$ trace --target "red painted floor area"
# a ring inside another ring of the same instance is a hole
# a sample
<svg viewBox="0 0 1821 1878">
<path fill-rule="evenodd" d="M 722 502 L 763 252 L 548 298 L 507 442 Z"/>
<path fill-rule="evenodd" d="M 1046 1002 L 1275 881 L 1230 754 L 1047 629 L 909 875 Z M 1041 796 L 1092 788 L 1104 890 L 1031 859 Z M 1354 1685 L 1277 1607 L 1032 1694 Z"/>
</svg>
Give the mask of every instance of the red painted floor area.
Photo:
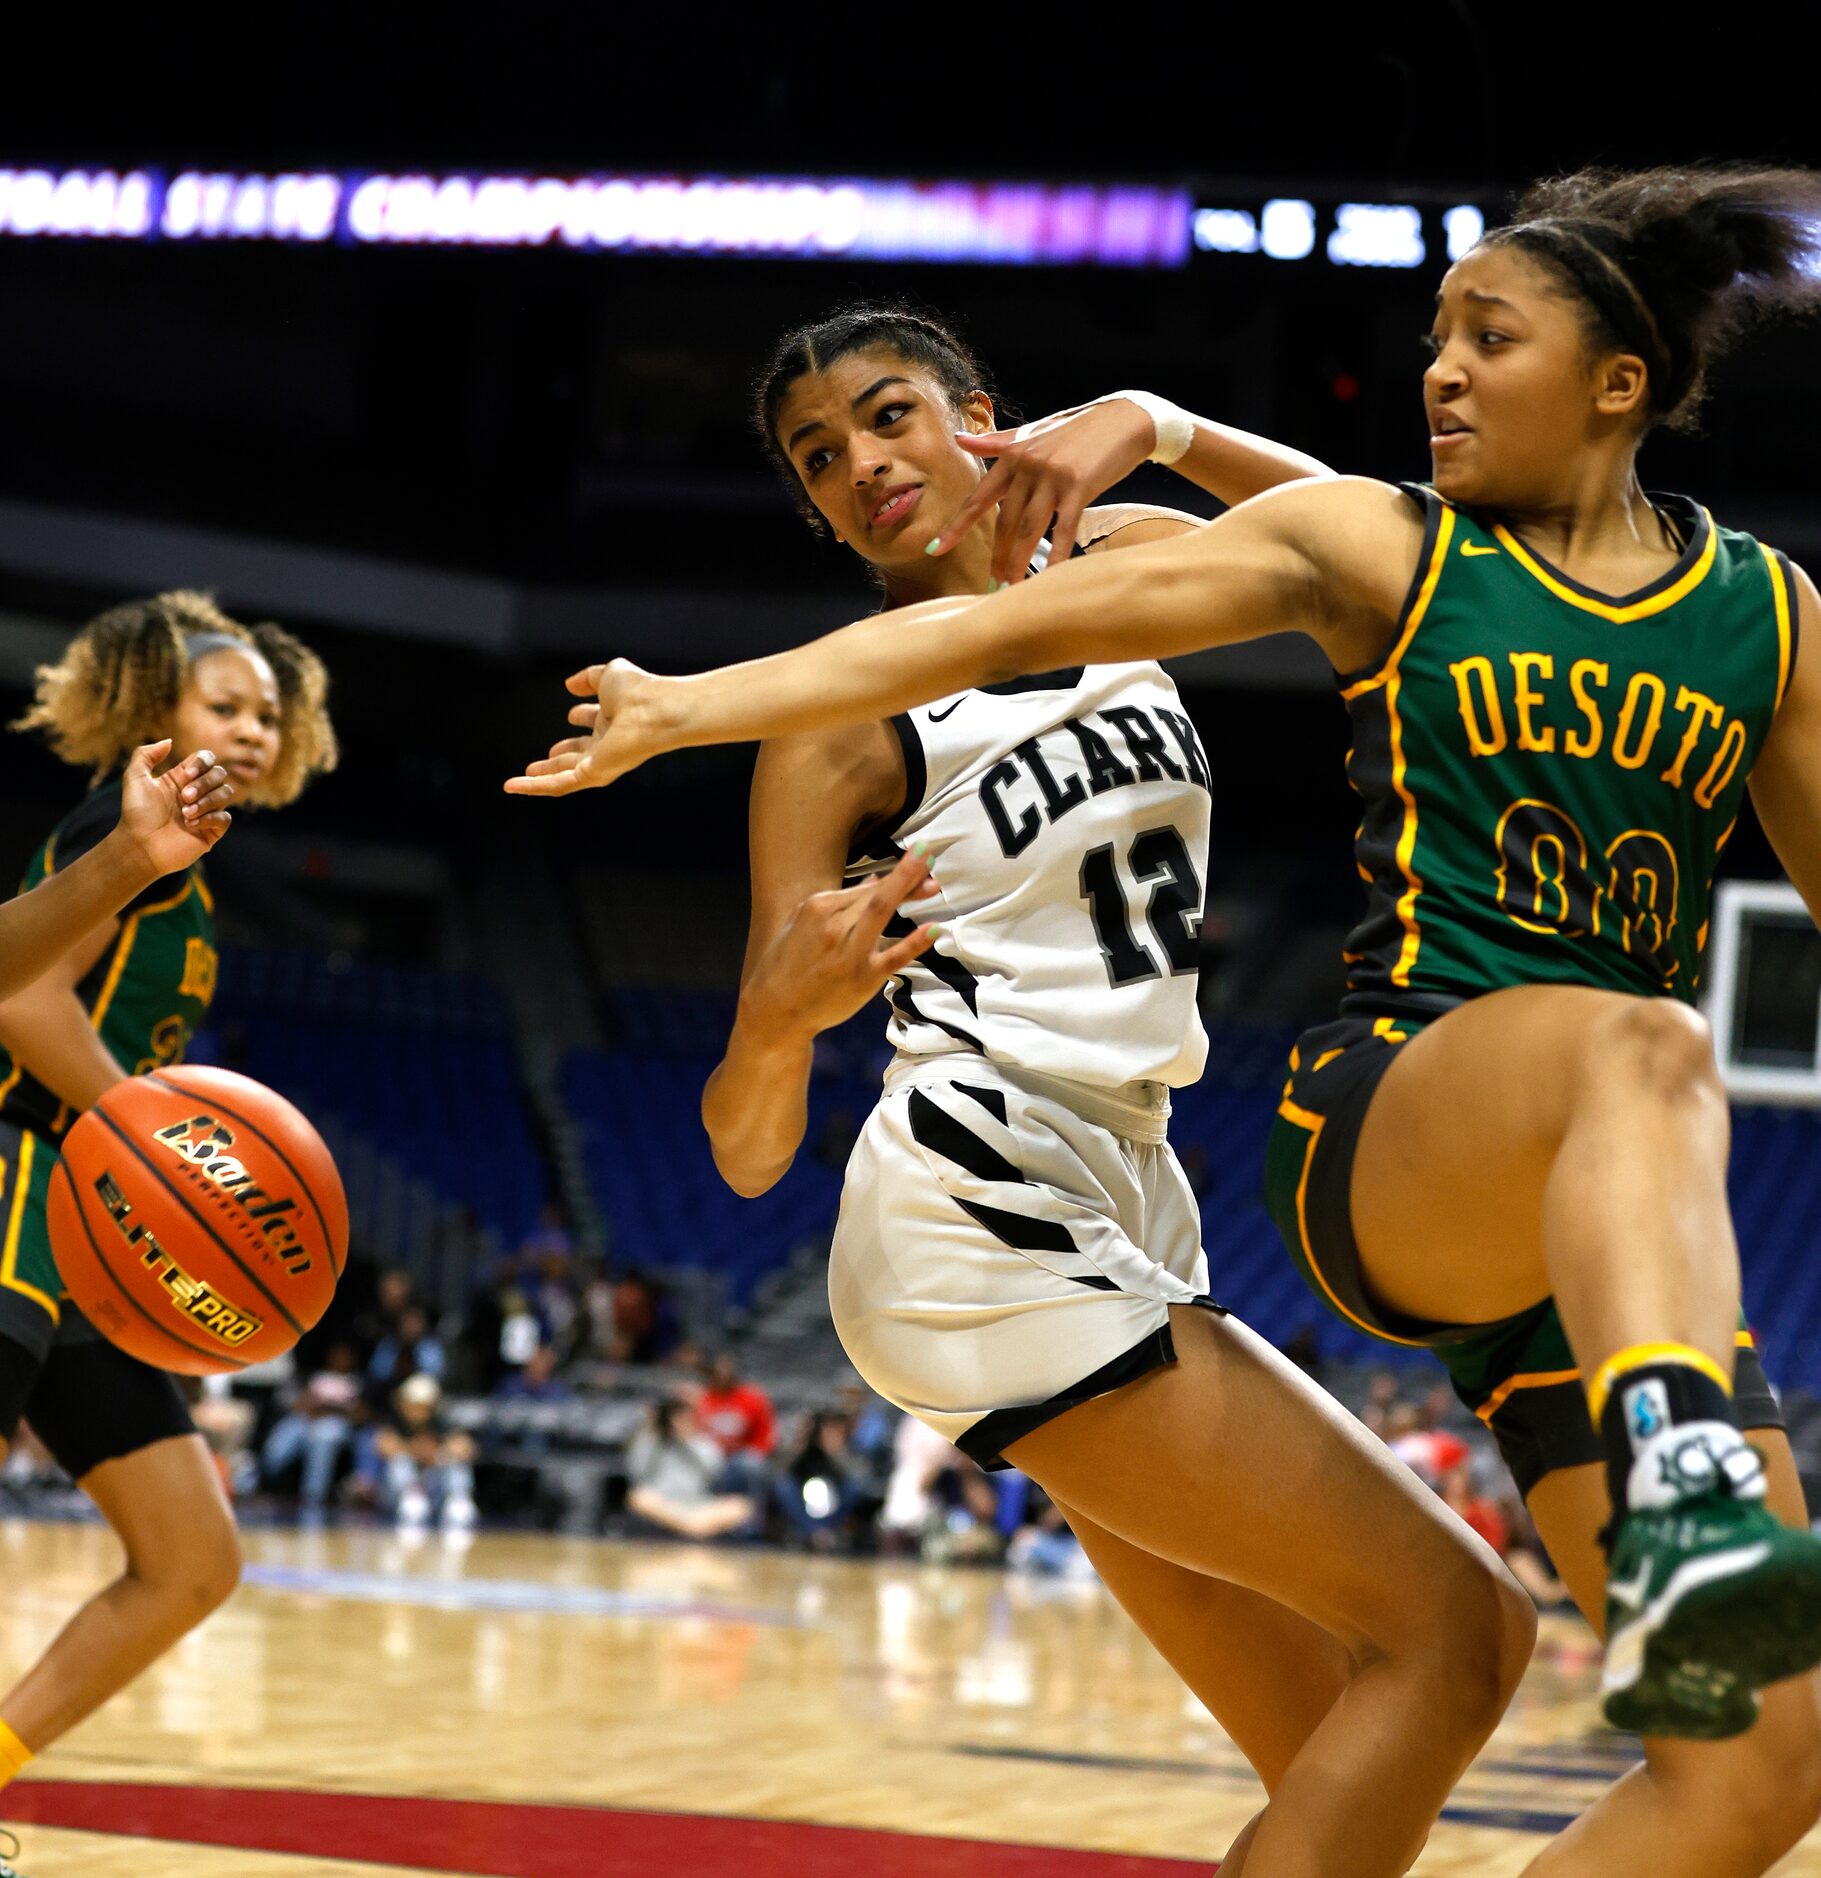
<svg viewBox="0 0 1821 1878">
<path fill-rule="evenodd" d="M 1207 1878 L 1217 1868 L 1200 1862 L 890 1833 L 776 1821 L 549 1805 L 511 1804 L 305 1791 L 28 1780 L 12 1783 L 0 1804 L 7 1821 L 262 1852 L 312 1855 L 498 1878 L 649 1878 L 669 1871 L 704 1878 L 901 1878 Z"/>
</svg>

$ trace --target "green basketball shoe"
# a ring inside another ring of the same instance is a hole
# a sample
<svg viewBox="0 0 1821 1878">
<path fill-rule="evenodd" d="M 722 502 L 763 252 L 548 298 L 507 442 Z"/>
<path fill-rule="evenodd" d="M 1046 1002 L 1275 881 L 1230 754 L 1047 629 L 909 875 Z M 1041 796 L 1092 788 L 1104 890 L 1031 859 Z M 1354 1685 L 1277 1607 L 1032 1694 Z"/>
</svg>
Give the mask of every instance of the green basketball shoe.
<svg viewBox="0 0 1821 1878">
<path fill-rule="evenodd" d="M 1720 1740 L 1746 1731 L 1757 1717 L 1756 1689 L 1821 1664 L 1821 1541 L 1805 1531 L 1785 1527 L 1754 1498 L 1734 1498 L 1723 1484 L 1665 1507 L 1632 1509 L 1618 1523 L 1611 1550 L 1606 1601 L 1607 1639 L 1602 1685 L 1603 1713 L 1615 1728 L 1651 1735 Z"/>
</svg>

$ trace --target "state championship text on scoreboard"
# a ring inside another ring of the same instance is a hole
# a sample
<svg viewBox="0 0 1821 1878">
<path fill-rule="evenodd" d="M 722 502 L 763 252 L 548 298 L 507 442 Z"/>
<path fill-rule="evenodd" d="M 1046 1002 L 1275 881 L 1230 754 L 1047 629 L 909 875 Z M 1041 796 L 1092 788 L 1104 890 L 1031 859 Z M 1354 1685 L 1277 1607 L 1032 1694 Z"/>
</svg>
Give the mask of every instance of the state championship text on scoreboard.
<svg viewBox="0 0 1821 1878">
<path fill-rule="evenodd" d="M 1472 244 L 1485 224 L 1479 207 L 1268 199 L 1249 207 L 1199 206 L 1188 186 L 1064 182 L 463 174 L 15 168 L 0 168 L 0 237 L 97 239 L 148 242 L 244 241 L 365 246 L 553 247 L 595 252 L 1004 265 L 1181 268 L 1197 254 L 1257 254 L 1282 262 L 1318 256 L 1338 265 L 1420 266 L 1434 243 L 1454 256 Z"/>
</svg>

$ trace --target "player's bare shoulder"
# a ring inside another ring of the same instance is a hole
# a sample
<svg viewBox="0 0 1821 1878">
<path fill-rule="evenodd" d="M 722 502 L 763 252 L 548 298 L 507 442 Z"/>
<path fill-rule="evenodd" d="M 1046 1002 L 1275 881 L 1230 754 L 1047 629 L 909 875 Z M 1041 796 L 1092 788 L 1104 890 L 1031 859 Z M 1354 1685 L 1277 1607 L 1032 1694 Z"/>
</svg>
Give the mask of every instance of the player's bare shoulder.
<svg viewBox="0 0 1821 1878">
<path fill-rule="evenodd" d="M 1253 498 L 1224 517 L 1219 527 L 1246 526 L 1291 549 L 1306 567 L 1311 582 L 1303 628 L 1317 638 L 1338 670 L 1355 670 L 1382 655 L 1395 632 L 1426 547 L 1428 510 L 1421 498 L 1394 485 L 1367 477 L 1340 476 L 1287 483 Z"/>
<path fill-rule="evenodd" d="M 902 747 L 888 722 L 871 721 L 767 740 L 761 745 L 754 775 L 754 808 L 780 811 L 791 823 L 812 810 L 820 821 L 831 816 L 852 828 L 884 814 L 902 799 L 906 779 Z"/>
</svg>

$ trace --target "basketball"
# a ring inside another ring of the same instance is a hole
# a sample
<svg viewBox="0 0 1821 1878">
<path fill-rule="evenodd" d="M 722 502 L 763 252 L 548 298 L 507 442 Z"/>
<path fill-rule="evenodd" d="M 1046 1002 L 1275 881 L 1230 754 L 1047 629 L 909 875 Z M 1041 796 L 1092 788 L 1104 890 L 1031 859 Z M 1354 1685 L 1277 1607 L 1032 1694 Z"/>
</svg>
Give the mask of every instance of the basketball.
<svg viewBox="0 0 1821 1878">
<path fill-rule="evenodd" d="M 181 1066 L 132 1077 L 111 1088 L 69 1131 L 48 1192 L 49 1228 L 58 1270 L 75 1305 L 118 1347 L 156 1368 L 196 1375 L 238 1371 L 286 1352 L 322 1317 L 345 1265 L 348 1230 L 346 1200 L 334 1160 L 314 1127 L 292 1103 L 250 1077 L 211 1067 Z"/>
</svg>

